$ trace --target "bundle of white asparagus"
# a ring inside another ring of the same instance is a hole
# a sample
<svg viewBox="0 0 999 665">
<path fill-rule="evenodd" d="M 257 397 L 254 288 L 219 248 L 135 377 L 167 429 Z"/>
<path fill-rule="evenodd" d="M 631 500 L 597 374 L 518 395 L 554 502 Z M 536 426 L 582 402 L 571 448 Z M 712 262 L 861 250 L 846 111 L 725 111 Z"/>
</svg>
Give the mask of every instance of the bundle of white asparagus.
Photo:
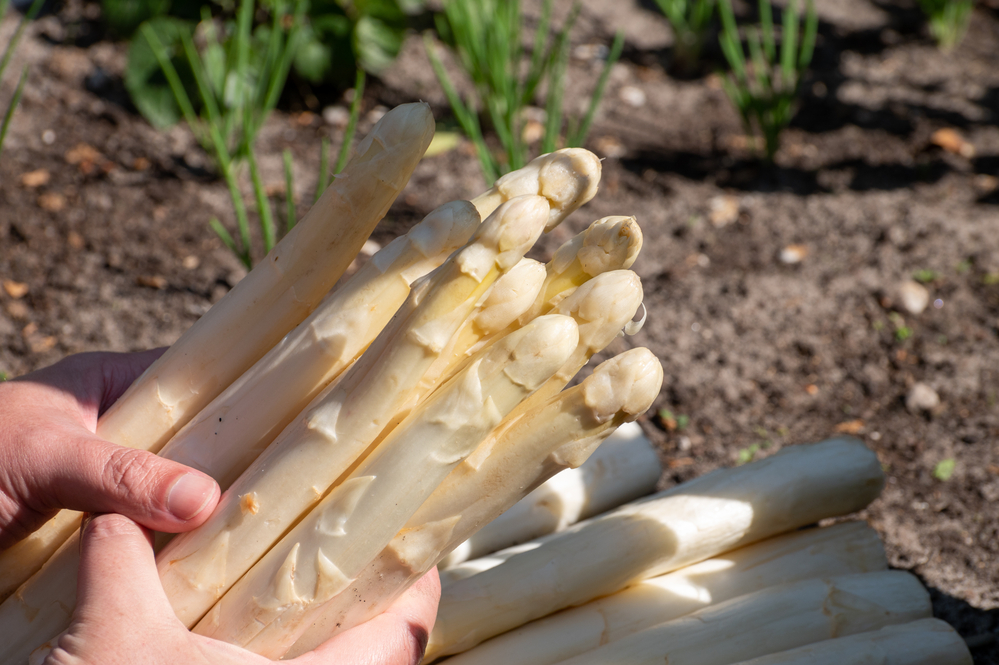
<svg viewBox="0 0 999 665">
<path fill-rule="evenodd" d="M 546 266 L 523 257 L 540 236 L 595 195 L 601 164 L 591 153 L 573 148 L 542 156 L 472 201 L 448 203 L 373 256 L 359 271 L 330 291 L 410 174 L 430 139 L 433 123 L 426 105 L 412 104 L 389 112 L 358 147 L 358 154 L 314 208 L 258 267 L 144 374 L 100 422 L 98 433 L 112 441 L 152 451 L 208 472 L 226 489 L 214 515 L 197 530 L 158 543 L 160 576 L 179 618 L 196 631 L 278 658 L 297 642 L 325 638 L 372 616 L 487 522 L 562 469 L 578 467 L 620 425 L 633 421 L 650 406 L 661 388 L 662 369 L 650 351 L 634 348 L 599 365 L 579 385 L 563 390 L 590 358 L 633 324 L 642 300 L 641 282 L 629 269 L 641 247 L 641 233 L 632 217 L 604 217 L 564 244 Z M 0 579 L 18 588 L 0 607 L 0 662 L 20 663 L 43 656 L 69 622 L 74 605 L 79 544 L 76 519 L 65 513 L 20 548 L 0 555 Z M 364 611 L 353 600 L 363 587 Z"/>
<path fill-rule="evenodd" d="M 857 523 L 795 531 L 821 519 L 855 512 L 877 496 L 883 479 L 875 456 L 853 439 L 796 447 L 755 463 L 717 473 L 604 513 L 653 490 L 661 472 L 656 455 L 633 422 L 654 402 L 663 379 L 660 363 L 647 349 L 633 348 L 605 361 L 567 389 L 592 356 L 632 328 L 642 300 L 641 282 L 630 269 L 642 245 L 641 231 L 631 216 L 601 218 L 559 248 L 546 265 L 523 257 L 540 236 L 596 195 L 601 163 L 586 150 L 564 150 L 540 157 L 470 202 L 448 202 L 376 254 L 351 277 L 335 285 L 428 146 L 434 125 L 426 105 L 410 104 L 386 113 L 318 203 L 273 252 L 145 373 L 102 419 L 97 433 L 118 443 L 155 452 L 211 474 L 225 491 L 212 518 L 191 533 L 157 539 L 159 576 L 179 618 L 194 630 L 273 658 L 296 656 L 381 612 L 424 573 L 446 559 L 438 623 L 430 638 L 427 661 L 450 654 L 459 663 L 655 662 L 712 663 L 827 661 L 872 645 L 906 664 L 896 624 L 922 626 L 929 609 L 924 589 L 906 573 L 889 572 L 876 534 Z M 65 511 L 34 536 L 0 555 L 0 598 L 17 590 L 0 605 L 0 665 L 39 661 L 67 627 L 75 604 L 79 517 Z M 929 624 L 927 647 L 942 662 L 965 663 L 957 642 L 938 624 Z"/>
</svg>

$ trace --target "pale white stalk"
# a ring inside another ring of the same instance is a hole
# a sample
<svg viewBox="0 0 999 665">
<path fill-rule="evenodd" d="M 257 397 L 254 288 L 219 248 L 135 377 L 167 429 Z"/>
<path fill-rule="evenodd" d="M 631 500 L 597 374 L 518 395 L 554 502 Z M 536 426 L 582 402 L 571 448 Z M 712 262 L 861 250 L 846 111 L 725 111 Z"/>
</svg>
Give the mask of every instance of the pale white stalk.
<svg viewBox="0 0 999 665">
<path fill-rule="evenodd" d="M 835 637 L 852 635 L 930 617 L 932 612 L 929 595 L 915 576 L 904 571 L 886 571 L 808 580 L 772 587 L 705 608 L 685 617 L 666 622 L 561 662 L 565 665 L 604 665 L 608 663 L 626 663 L 634 665 L 727 665 L 735 660 L 755 657 L 790 649 Z"/>
<path fill-rule="evenodd" d="M 198 633 L 241 646 L 265 656 L 279 658 L 322 611 L 324 603 L 352 586 L 355 578 L 392 538 L 457 463 L 470 453 L 504 415 L 559 368 L 576 344 L 576 323 L 569 317 L 554 315 L 540 318 L 500 340 L 472 359 L 471 364 L 422 404 L 379 445 L 342 484 L 338 486 L 224 596 L 194 629 Z"/>
<path fill-rule="evenodd" d="M 972 665 L 973 659 L 965 642 L 957 632 L 947 623 L 938 619 L 927 618 L 900 625 L 889 626 L 879 630 L 818 642 L 794 649 L 739 662 L 732 665 Z"/>
<path fill-rule="evenodd" d="M 440 561 L 438 565 L 442 569 L 554 532 L 561 531 L 575 523 L 651 493 L 655 488 L 662 472 L 658 454 L 637 423 L 624 423 L 606 439 L 581 466 L 562 470 L 481 529 Z"/>
<path fill-rule="evenodd" d="M 648 628 L 730 599 L 781 584 L 821 577 L 886 570 L 887 562 L 879 535 L 864 523 L 852 522 L 824 528 L 813 528 L 772 538 L 640 583 L 611 595 L 537 620 L 498 636 L 449 659 L 450 665 L 495 665 L 513 663 L 520 665 L 550 665 L 597 648 Z"/>
<path fill-rule="evenodd" d="M 855 438 L 836 438 L 818 444 L 789 447 L 768 458 L 734 468 L 721 470 L 579 524 L 544 539 L 535 548 L 512 555 L 494 568 L 445 586 L 436 622 L 427 653 L 436 656 L 462 652 L 491 637 L 562 609 L 612 593 L 646 578 L 656 576 L 734 549 L 830 517 L 848 514 L 864 507 L 878 495 L 884 479 L 877 457 Z"/>
<path fill-rule="evenodd" d="M 62 510 L 42 527 L 0 554 L 0 601 L 7 599 L 27 578 L 36 573 L 55 552 L 79 527 L 82 516 L 81 512 L 70 510 Z"/>
<path fill-rule="evenodd" d="M 192 627 L 237 580 L 354 464 L 381 432 L 483 294 L 499 275 L 513 267 L 536 240 L 548 215 L 548 204 L 541 196 L 518 197 L 500 206 L 477 230 L 470 243 L 450 257 L 446 263 L 416 284 L 401 311 L 360 359 L 288 426 L 222 497 L 213 515 L 198 529 L 175 537 L 156 557 L 161 580 L 179 618 Z"/>
<path fill-rule="evenodd" d="M 369 259 L 359 271 L 326 298 L 316 310 L 175 435 L 159 454 L 214 476 L 224 491 L 318 393 L 351 364 L 378 335 L 408 296 L 412 282 L 440 265 L 456 249 L 467 241 L 480 221 L 476 210 L 466 201 L 456 201 L 439 207 L 403 236 L 397 238 Z"/>
<path fill-rule="evenodd" d="M 523 416 L 515 427 L 503 429 L 503 436 L 492 445 L 494 453 L 473 467 L 463 463 L 450 474 L 402 529 L 351 585 L 351 593 L 336 597 L 288 654 L 292 656 L 311 650 L 334 634 L 364 621 L 381 612 L 400 594 L 434 565 L 440 558 L 543 481 L 565 468 L 579 466 L 620 423 L 634 420 L 652 404 L 662 384 L 662 368 L 655 356 L 646 349 L 634 349 L 600 364 L 588 378 Z"/>
<path fill-rule="evenodd" d="M 246 277 L 177 340 L 164 355 L 151 365 L 98 421 L 96 435 L 123 446 L 158 452 L 173 434 L 254 363 L 316 307 L 326 292 L 336 283 L 406 183 L 432 139 L 435 125 L 428 104 L 405 104 L 385 114 L 358 146 L 356 155 L 309 212 Z M 25 581 L 42 563 L 0 555 L 0 574 Z M 58 532 L 65 532 L 64 524 L 43 525 L 38 540 L 58 544 Z"/>
<path fill-rule="evenodd" d="M 502 203 L 516 197 L 530 194 L 544 196 L 548 201 L 551 209 L 545 232 L 550 231 L 576 210 L 595 196 L 601 175 L 601 161 L 593 153 L 581 148 L 567 148 L 540 156 L 522 168 L 504 175 L 498 179 L 491 189 L 472 200 L 482 217 L 487 217 Z"/>
</svg>

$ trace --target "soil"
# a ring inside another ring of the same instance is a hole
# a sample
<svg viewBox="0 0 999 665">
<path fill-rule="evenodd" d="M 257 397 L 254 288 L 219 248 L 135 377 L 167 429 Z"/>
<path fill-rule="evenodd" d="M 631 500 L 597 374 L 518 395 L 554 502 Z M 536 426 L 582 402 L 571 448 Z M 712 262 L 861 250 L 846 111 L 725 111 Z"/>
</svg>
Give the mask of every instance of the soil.
<svg viewBox="0 0 999 665">
<path fill-rule="evenodd" d="M 587 145 L 605 157 L 601 194 L 540 244 L 541 258 L 593 219 L 612 214 L 636 215 L 645 232 L 645 248 L 634 268 L 644 280 L 648 318 L 640 334 L 616 342 L 610 352 L 645 344 L 659 356 L 667 373 L 664 390 L 642 425 L 663 453 L 665 486 L 798 443 L 847 434 L 861 438 L 880 457 L 888 479 L 882 496 L 862 514 L 881 533 L 893 566 L 915 572 L 932 591 L 935 612 L 972 640 L 976 663 L 999 663 L 999 206 L 999 13 L 994 3 L 977 5 L 966 39 L 949 54 L 934 47 L 913 1 L 827 0 L 819 3 L 819 41 L 798 112 L 772 165 L 758 159 L 720 85 L 720 54 L 707 50 L 701 71 L 673 74 L 671 30 L 652 3 L 585 0 L 574 39 L 568 98 L 581 105 L 600 66 L 591 56 L 619 28 L 628 39 Z M 32 25 L 10 71 L 29 63 L 32 73 L 0 160 L 0 277 L 9 288 L 0 289 L 0 371 L 15 377 L 75 352 L 98 349 L 133 350 L 171 343 L 246 273 L 207 227 L 210 216 L 232 223 L 226 189 L 186 129 L 155 132 L 131 109 L 121 83 L 126 47 L 99 35 L 96 4 L 76 2 Z M 322 107 L 345 103 L 329 92 L 289 94 L 263 130 L 259 145 L 265 182 L 282 189 L 281 149 L 294 152 L 298 214 L 312 201 L 320 136 L 339 137 L 340 127 L 324 123 Z M 382 243 L 444 201 L 472 196 L 484 187 L 471 146 L 461 142 L 456 149 L 425 159 L 374 238 Z M 415 35 L 396 64 L 365 91 L 362 133 L 386 106 L 416 99 L 428 100 L 445 129 L 454 123 Z M 907 305 L 905 293 L 915 278 L 930 301 L 924 310 Z M 0 43 L 6 43 L 16 24 L 10 15 L 0 25 Z M 10 100 L 14 77 L 8 74 L 0 98 Z"/>
</svg>

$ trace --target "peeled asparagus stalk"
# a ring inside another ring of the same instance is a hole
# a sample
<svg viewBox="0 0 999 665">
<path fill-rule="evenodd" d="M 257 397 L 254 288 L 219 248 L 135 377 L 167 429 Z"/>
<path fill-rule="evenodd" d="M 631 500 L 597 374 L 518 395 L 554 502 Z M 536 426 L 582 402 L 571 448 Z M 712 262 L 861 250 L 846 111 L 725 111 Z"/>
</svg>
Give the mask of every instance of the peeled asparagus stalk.
<svg viewBox="0 0 999 665">
<path fill-rule="evenodd" d="M 198 633 L 241 646 L 265 656 L 279 658 L 322 611 L 322 604 L 344 591 L 461 459 L 469 454 L 506 413 L 554 372 L 576 346 L 576 323 L 569 317 L 554 315 L 540 318 L 500 340 L 473 359 L 470 365 L 417 409 L 341 484 L 332 490 L 328 496 L 226 594 L 194 629 Z"/>
<path fill-rule="evenodd" d="M 768 458 L 738 467 L 721 470 L 587 521 L 545 539 L 533 549 L 521 551 L 488 570 L 445 586 L 427 654 L 434 657 L 465 651 L 491 637 L 562 609 L 612 593 L 649 577 L 653 577 L 824 518 L 848 514 L 864 507 L 878 495 L 884 480 L 877 457 L 854 438 L 835 438 L 818 444 L 789 447 Z"/>
<path fill-rule="evenodd" d="M 637 665 L 726 665 L 739 658 L 754 657 L 786 650 L 835 637 L 853 635 L 932 616 L 929 595 L 915 576 L 903 571 L 885 571 L 807 580 L 768 588 L 708 607 L 685 617 L 661 624 L 561 662 L 565 665 L 593 665 L 611 663 Z"/>
<path fill-rule="evenodd" d="M 819 529 L 815 528 L 772 538 L 640 583 L 614 594 L 540 619 L 498 636 L 449 659 L 450 665 L 487 665 L 515 663 L 519 665 L 550 665 L 624 638 L 640 631 L 715 604 L 776 585 L 821 577 L 886 570 L 887 562 L 879 536 L 867 524 L 852 522 Z"/>
<path fill-rule="evenodd" d="M 480 220 L 472 204 L 459 200 L 439 207 L 413 228 L 375 254 L 357 273 L 322 302 L 318 308 L 173 437 L 159 455 L 198 469 L 214 477 L 225 490 L 317 394 L 357 358 L 379 334 L 408 296 L 411 282 L 435 268 L 469 239 Z"/>
<path fill-rule="evenodd" d="M 42 527 L 0 554 L 0 601 L 4 601 L 48 560 L 64 541 L 70 538 L 79 527 L 82 516 L 81 512 L 70 510 L 61 510 Z"/>
<path fill-rule="evenodd" d="M 893 625 L 874 631 L 822 641 L 794 649 L 739 662 L 733 665 L 871 665 L 972 665 L 973 660 L 966 644 L 959 634 L 947 623 L 938 619 L 927 618 L 900 625 Z"/>
<path fill-rule="evenodd" d="M 441 569 L 550 533 L 560 531 L 575 523 L 651 493 L 659 480 L 661 469 L 657 453 L 637 423 L 624 423 L 603 442 L 582 466 L 562 470 L 481 529 L 449 554 L 438 564 Z"/>
<path fill-rule="evenodd" d="M 550 204 L 550 216 L 545 228 L 546 233 L 561 223 L 567 216 L 592 199 L 596 193 L 601 174 L 601 162 L 593 153 L 581 148 L 567 148 L 540 156 L 522 168 L 507 174 L 498 179 L 491 189 L 472 200 L 483 219 L 489 215 L 501 204 L 517 196 L 538 195 L 545 197 Z"/>
<path fill-rule="evenodd" d="M 162 583 L 180 620 L 192 627 L 239 578 L 304 514 L 308 511 L 372 444 L 483 294 L 499 275 L 513 267 L 537 238 L 548 215 L 548 203 L 540 196 L 525 196 L 504 203 L 477 230 L 470 243 L 450 257 L 440 268 L 418 282 L 395 319 L 352 367 L 288 426 L 224 494 L 211 518 L 199 528 L 174 538 L 156 557 Z"/>
<path fill-rule="evenodd" d="M 662 366 L 648 349 L 632 349 L 601 364 L 579 385 L 572 387 L 520 418 L 515 427 L 504 429 L 502 437 L 491 444 L 495 454 L 486 457 L 475 467 L 467 467 L 467 461 L 453 471 L 392 540 L 351 585 L 352 592 L 335 598 L 289 653 L 291 657 L 312 649 L 336 633 L 365 621 L 379 613 L 450 550 L 463 541 L 481 525 L 496 517 L 537 485 L 564 468 L 578 466 L 620 423 L 634 420 L 649 407 L 658 394 L 662 381 Z"/>
<path fill-rule="evenodd" d="M 286 333 L 305 318 L 340 277 L 409 178 L 429 144 L 435 128 L 428 104 L 406 104 L 387 112 L 360 144 L 353 159 L 308 213 L 247 276 L 173 344 L 170 349 L 145 371 L 100 419 L 96 435 L 120 445 L 157 452 L 174 433 L 271 348 Z M 17 552 L 0 555 L 0 574 L 23 581 L 30 577 L 61 543 L 56 534 L 66 529 L 49 521 L 35 542 L 47 544 L 45 552 L 31 552 L 37 559 L 19 559 Z"/>
</svg>

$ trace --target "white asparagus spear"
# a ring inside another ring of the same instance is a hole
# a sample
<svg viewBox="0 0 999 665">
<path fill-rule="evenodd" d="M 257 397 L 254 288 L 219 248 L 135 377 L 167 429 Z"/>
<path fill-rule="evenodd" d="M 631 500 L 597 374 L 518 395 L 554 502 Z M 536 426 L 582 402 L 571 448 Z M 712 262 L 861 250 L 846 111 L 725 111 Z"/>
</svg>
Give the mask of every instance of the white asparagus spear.
<svg viewBox="0 0 999 665">
<path fill-rule="evenodd" d="M 502 203 L 515 197 L 529 194 L 544 196 L 550 204 L 550 217 L 545 229 L 546 233 L 557 226 L 570 214 L 593 198 L 596 193 L 601 175 L 601 162 L 593 153 L 581 148 L 567 148 L 540 156 L 522 168 L 504 175 L 498 179 L 491 189 L 472 200 L 482 217 L 487 217 Z"/>
<path fill-rule="evenodd" d="M 581 467 L 562 470 L 481 529 L 440 561 L 441 569 L 554 532 L 561 531 L 575 523 L 651 493 L 655 488 L 661 474 L 661 466 L 655 449 L 637 423 L 624 423 L 604 441 Z"/>
<path fill-rule="evenodd" d="M 888 626 L 879 630 L 818 642 L 794 649 L 739 662 L 732 665 L 973 665 L 973 659 L 964 640 L 949 624 L 938 619 L 927 618 L 905 624 Z"/>
<path fill-rule="evenodd" d="M 322 611 L 323 604 L 352 585 L 352 581 L 391 539 L 456 464 L 469 453 L 516 404 L 554 373 L 576 345 L 576 323 L 569 317 L 554 315 L 540 318 L 500 340 L 475 357 L 472 363 L 420 406 L 381 443 L 342 484 L 332 490 L 328 496 L 226 594 L 194 629 L 197 633 L 235 644 L 269 657 L 280 657 Z"/>
<path fill-rule="evenodd" d="M 608 663 L 625 663 L 635 665 L 726 665 L 739 658 L 755 657 L 790 649 L 831 638 L 877 630 L 887 625 L 900 624 L 932 616 L 929 595 L 915 576 L 904 571 L 884 571 L 808 580 L 772 587 L 705 608 L 685 617 L 666 622 L 564 661 L 563 665 L 602 665 Z"/>
<path fill-rule="evenodd" d="M 498 636 L 449 659 L 450 665 L 491 665 L 513 663 L 520 665 L 551 665 L 653 626 L 730 599 L 776 585 L 821 577 L 886 570 L 888 564 L 877 532 L 863 523 L 853 522 L 828 527 L 808 529 L 769 539 L 643 582 L 611 595 L 537 620 Z"/>
<path fill-rule="evenodd" d="M 134 382 L 97 423 L 97 436 L 121 445 L 157 453 L 170 437 L 311 312 L 343 273 L 405 184 L 431 141 L 435 126 L 428 104 L 405 104 L 386 113 L 359 145 L 355 156 L 310 211 L 240 283 L 204 315 Z M 40 559 L 20 559 L 17 552 L 0 554 L 0 574 L 23 582 L 32 575 L 61 543 L 57 534 L 64 533 L 65 518 L 60 524 L 43 525 L 35 543 L 46 543 L 47 552 L 31 552 Z"/>
<path fill-rule="evenodd" d="M 814 444 L 789 447 L 768 458 L 734 468 L 720 470 L 648 498 L 578 524 L 561 533 L 544 538 L 538 546 L 508 558 L 494 568 L 445 586 L 427 653 L 435 657 L 467 650 L 488 638 L 554 612 L 614 592 L 648 577 L 656 576 L 756 541 L 831 517 L 848 514 L 864 507 L 878 495 L 884 480 L 878 458 L 858 440 L 845 437 Z"/>
<path fill-rule="evenodd" d="M 413 281 L 440 265 L 453 251 L 467 242 L 480 220 L 472 204 L 458 200 L 437 208 L 405 235 L 397 238 L 370 258 L 360 270 L 325 299 L 315 311 L 174 436 L 159 455 L 201 470 L 215 478 L 224 491 L 310 401 L 366 349 L 405 301 Z"/>
<path fill-rule="evenodd" d="M 82 516 L 82 512 L 70 510 L 61 510 L 42 527 L 0 554 L 0 602 L 4 601 L 48 560 L 64 541 L 70 538 L 79 527 Z"/>
<path fill-rule="evenodd" d="M 352 593 L 336 597 L 289 653 L 291 657 L 312 649 L 336 633 L 367 620 L 381 611 L 455 546 L 539 484 L 563 468 L 579 466 L 620 423 L 634 420 L 652 404 L 662 384 L 662 367 L 648 349 L 632 349 L 601 364 L 581 383 L 550 399 L 546 404 L 525 414 L 514 426 L 503 430 L 503 436 L 492 445 L 495 454 L 486 457 L 475 467 L 462 466 L 464 472 L 453 471 L 418 511 L 435 519 L 429 523 L 416 514 L 351 585 Z"/>
<path fill-rule="evenodd" d="M 544 197 L 525 196 L 504 203 L 477 230 L 471 241 L 434 272 L 417 282 L 401 311 L 361 358 L 293 421 L 224 494 L 211 518 L 199 528 L 176 537 L 156 557 L 162 583 L 180 620 L 192 627 L 237 580 L 305 513 L 321 499 L 327 490 L 372 444 L 483 294 L 499 275 L 513 267 L 536 240 L 549 213 Z"/>
</svg>

